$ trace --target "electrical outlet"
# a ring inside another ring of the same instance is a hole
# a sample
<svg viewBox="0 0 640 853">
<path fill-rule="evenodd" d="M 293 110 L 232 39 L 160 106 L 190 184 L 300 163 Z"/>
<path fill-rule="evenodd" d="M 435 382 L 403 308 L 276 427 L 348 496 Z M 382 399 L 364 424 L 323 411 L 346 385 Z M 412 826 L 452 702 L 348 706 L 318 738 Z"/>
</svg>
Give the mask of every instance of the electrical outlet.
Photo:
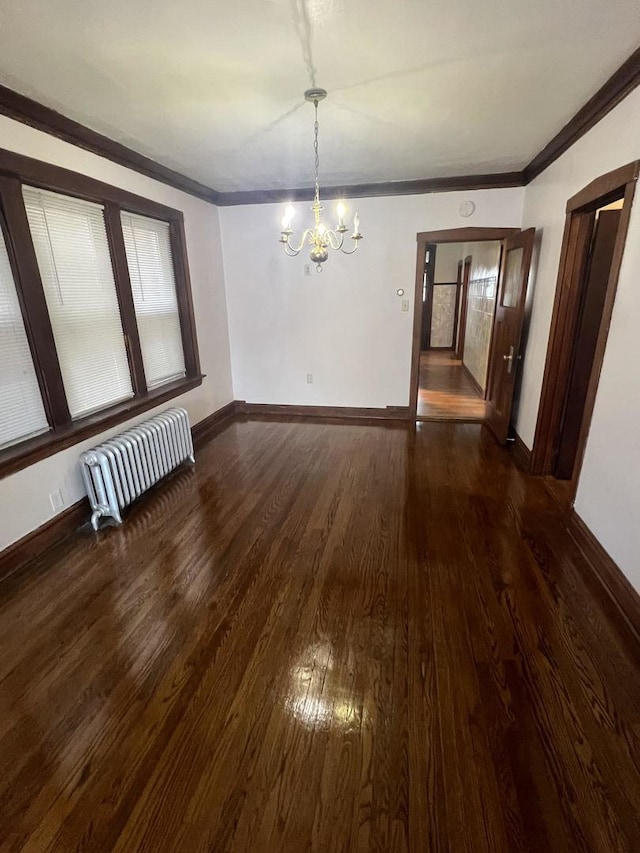
<svg viewBox="0 0 640 853">
<path fill-rule="evenodd" d="M 310 264 L 305 264 L 304 267 L 304 272 L 305 276 L 310 276 L 311 274 L 311 269 Z"/>
<path fill-rule="evenodd" d="M 63 496 L 61 490 L 58 489 L 50 493 L 49 497 L 52 508 L 55 512 L 64 509 L 65 505 Z"/>
<path fill-rule="evenodd" d="M 408 312 L 410 304 L 409 300 L 403 298 L 401 306 L 401 311 L 404 312 Z"/>
<path fill-rule="evenodd" d="M 313 374 L 309 373 L 307 374 L 306 375 L 306 381 L 308 384 L 312 384 L 313 382 Z"/>
</svg>

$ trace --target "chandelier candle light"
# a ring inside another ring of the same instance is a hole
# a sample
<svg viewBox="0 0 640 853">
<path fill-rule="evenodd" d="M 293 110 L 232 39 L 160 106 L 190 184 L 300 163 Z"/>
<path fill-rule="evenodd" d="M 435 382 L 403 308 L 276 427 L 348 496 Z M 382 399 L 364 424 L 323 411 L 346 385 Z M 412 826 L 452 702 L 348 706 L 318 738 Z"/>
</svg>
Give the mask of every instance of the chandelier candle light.
<svg viewBox="0 0 640 853">
<path fill-rule="evenodd" d="M 293 233 L 291 223 L 296 210 L 288 204 L 281 222 L 281 236 L 279 240 L 282 244 L 285 253 L 291 257 L 297 256 L 307 242 L 311 247 L 310 258 L 316 265 L 318 273 L 322 271 L 322 265 L 328 258 L 328 249 L 339 250 L 346 254 L 354 254 L 363 235 L 359 231 L 359 215 L 355 213 L 351 238 L 355 243 L 350 250 L 343 248 L 344 237 L 348 229 L 344 221 L 346 209 L 343 203 L 339 202 L 336 209 L 338 221 L 336 229 L 329 229 L 321 221 L 320 216 L 323 208 L 320 202 L 318 136 L 318 103 L 327 97 L 326 89 L 314 88 L 303 93 L 306 100 L 314 104 L 315 116 L 314 131 L 315 173 L 315 194 L 312 209 L 314 216 L 314 227 L 306 229 L 302 235 L 297 248 L 291 244 L 290 239 Z"/>
</svg>

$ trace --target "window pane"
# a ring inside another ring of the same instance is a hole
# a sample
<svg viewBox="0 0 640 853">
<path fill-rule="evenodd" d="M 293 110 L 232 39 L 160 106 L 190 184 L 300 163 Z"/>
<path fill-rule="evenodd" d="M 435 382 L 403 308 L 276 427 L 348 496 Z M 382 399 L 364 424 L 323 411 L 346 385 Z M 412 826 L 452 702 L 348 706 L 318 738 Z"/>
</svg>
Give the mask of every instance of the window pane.
<svg viewBox="0 0 640 853">
<path fill-rule="evenodd" d="M 516 307 L 521 283 L 523 252 L 522 246 L 508 251 L 506 261 L 504 292 L 502 299 L 502 306 L 507 307 Z"/>
<path fill-rule="evenodd" d="M 169 223 L 123 212 L 121 216 L 125 246 L 132 289 L 146 379 L 148 388 L 153 388 L 185 376 L 185 366 L 171 247 Z"/>
<path fill-rule="evenodd" d="M 0 449 L 50 429 L 44 409 L 16 291 L 15 284 L 3 235 L 0 229 Z"/>
<path fill-rule="evenodd" d="M 72 418 L 78 418 L 133 396 L 128 360 L 116 292 L 102 206 L 85 201 L 25 186 L 22 190 L 41 275 L 69 408 Z"/>
</svg>

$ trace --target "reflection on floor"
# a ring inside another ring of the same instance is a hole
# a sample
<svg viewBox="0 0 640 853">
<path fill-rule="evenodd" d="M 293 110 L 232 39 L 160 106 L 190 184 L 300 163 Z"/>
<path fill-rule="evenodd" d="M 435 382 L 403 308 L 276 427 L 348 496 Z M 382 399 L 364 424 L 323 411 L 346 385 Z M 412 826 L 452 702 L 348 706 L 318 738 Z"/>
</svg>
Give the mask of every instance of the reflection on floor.
<svg viewBox="0 0 640 853">
<path fill-rule="evenodd" d="M 196 452 L 196 463 L 133 506 L 121 528 L 73 535 L 0 584 L 0 852 L 5 853 L 324 853 L 619 853 L 637 850 L 640 836 L 640 647 L 592 574 L 543 478 L 528 477 L 477 423 L 288 423 L 264 419 L 236 421 Z"/>
<path fill-rule="evenodd" d="M 420 353 L 420 367 L 417 415 L 421 418 L 430 418 L 440 420 L 483 421 L 486 413 L 486 403 L 481 397 L 462 365 L 461 361 L 456 359 L 454 353 L 449 350 L 431 350 Z"/>
</svg>

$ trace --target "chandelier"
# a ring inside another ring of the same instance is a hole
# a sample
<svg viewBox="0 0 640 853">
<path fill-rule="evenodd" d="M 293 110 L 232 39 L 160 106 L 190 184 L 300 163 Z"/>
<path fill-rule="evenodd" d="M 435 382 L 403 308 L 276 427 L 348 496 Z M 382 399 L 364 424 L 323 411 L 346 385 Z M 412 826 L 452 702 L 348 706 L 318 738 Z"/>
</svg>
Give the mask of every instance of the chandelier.
<svg viewBox="0 0 640 853">
<path fill-rule="evenodd" d="M 287 256 L 294 257 L 301 252 L 306 242 L 311 247 L 310 260 L 316 264 L 317 272 L 322 272 L 322 264 L 328 259 L 329 249 L 339 250 L 345 254 L 354 254 L 363 235 L 359 231 L 359 215 L 355 213 L 351 238 L 354 242 L 353 248 L 348 250 L 343 247 L 345 235 L 348 230 L 344 220 L 346 210 L 344 205 L 340 200 L 336 209 L 338 222 L 335 229 L 329 229 L 321 221 L 321 212 L 323 208 L 320 202 L 318 136 L 319 127 L 318 118 L 318 103 L 326 98 L 327 94 L 326 90 L 319 88 L 312 88 L 304 93 L 305 100 L 313 103 L 315 112 L 314 133 L 315 173 L 315 194 L 312 209 L 314 216 L 314 227 L 304 230 L 297 247 L 293 246 L 290 239 L 293 234 L 291 224 L 295 211 L 291 204 L 287 206 L 281 222 L 281 235 L 279 240 Z"/>
</svg>

